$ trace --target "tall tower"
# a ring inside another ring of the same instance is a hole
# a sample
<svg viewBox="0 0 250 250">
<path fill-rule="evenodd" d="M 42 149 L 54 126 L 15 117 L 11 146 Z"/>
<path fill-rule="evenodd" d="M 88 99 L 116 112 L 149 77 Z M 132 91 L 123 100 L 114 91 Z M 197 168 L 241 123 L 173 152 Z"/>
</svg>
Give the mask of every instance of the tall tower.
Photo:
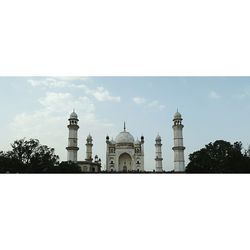
<svg viewBox="0 0 250 250">
<path fill-rule="evenodd" d="M 86 161 L 92 162 L 93 160 L 92 156 L 93 140 L 91 135 L 89 133 L 89 137 L 88 135 L 86 142 L 87 140 L 86 147 Z"/>
<path fill-rule="evenodd" d="M 78 117 L 74 110 L 70 115 L 68 128 L 69 130 L 68 147 L 65 149 L 68 151 L 67 158 L 68 161 L 77 162 L 77 154 L 79 149 L 78 146 L 78 128 L 79 130 L 78 121 Z"/>
<path fill-rule="evenodd" d="M 141 159 L 141 163 L 143 167 L 142 168 L 143 173 L 145 169 L 144 168 L 144 150 L 145 138 L 142 134 L 141 139 L 141 154 L 142 158 Z"/>
<path fill-rule="evenodd" d="M 156 172 L 163 172 L 162 162 L 163 160 L 162 155 L 162 151 L 161 147 L 162 149 L 161 137 L 158 135 L 156 138 L 156 142 L 155 146 L 156 150 L 156 156 L 155 160 L 156 166 Z"/>
<path fill-rule="evenodd" d="M 177 172 L 185 172 L 185 163 L 184 152 L 185 148 L 183 142 L 183 130 L 184 126 L 182 123 L 182 119 L 183 121 L 181 114 L 180 114 L 177 109 L 176 115 L 175 113 L 173 121 L 174 123 L 173 127 L 174 135 L 174 145 L 173 149 L 174 153 L 174 171 Z"/>
</svg>

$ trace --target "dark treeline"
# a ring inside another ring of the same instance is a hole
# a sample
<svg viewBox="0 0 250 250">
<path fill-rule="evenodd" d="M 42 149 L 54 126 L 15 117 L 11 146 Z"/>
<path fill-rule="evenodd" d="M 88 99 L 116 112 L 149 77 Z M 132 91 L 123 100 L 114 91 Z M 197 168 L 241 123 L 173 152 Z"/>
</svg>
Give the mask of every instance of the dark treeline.
<svg viewBox="0 0 250 250">
<path fill-rule="evenodd" d="M 186 170 L 187 173 L 250 173 L 250 149 L 244 150 L 241 142 L 236 142 L 233 144 L 222 140 L 218 140 L 213 143 L 210 143 L 200 150 L 190 155 L 189 158 L 190 162 L 187 167 Z"/>
<path fill-rule="evenodd" d="M 65 162 L 59 163 L 59 156 L 55 154 L 55 150 L 45 145 L 40 144 L 39 140 L 33 139 L 28 140 L 23 139 L 17 140 L 12 144 L 11 143 L 12 150 L 5 152 L 0 151 L 0 172 L 3 173 L 77 173 L 82 172 L 80 168 L 77 164 L 70 162 Z"/>
<path fill-rule="evenodd" d="M 0 173 L 80 173 L 81 169 L 78 165 L 72 162 L 63 162 L 59 163 L 59 156 L 55 154 L 55 150 L 45 145 L 40 144 L 39 140 L 33 139 L 28 140 L 22 139 L 20 140 L 16 140 L 11 146 L 11 150 L 6 152 L 0 151 Z M 190 161 L 186 169 L 186 173 L 250 173 L 250 149 L 244 150 L 241 142 L 236 142 L 233 144 L 222 140 L 218 140 L 213 143 L 210 143 L 200 150 L 193 153 L 188 157 Z M 105 171 L 101 173 L 106 173 Z"/>
</svg>

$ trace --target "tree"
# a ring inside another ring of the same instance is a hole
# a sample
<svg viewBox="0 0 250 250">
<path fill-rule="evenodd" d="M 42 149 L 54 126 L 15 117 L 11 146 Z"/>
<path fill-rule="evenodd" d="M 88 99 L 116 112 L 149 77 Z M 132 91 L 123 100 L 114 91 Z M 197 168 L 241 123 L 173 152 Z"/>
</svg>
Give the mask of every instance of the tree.
<svg viewBox="0 0 250 250">
<path fill-rule="evenodd" d="M 210 143 L 200 150 L 195 152 L 189 156 L 190 162 L 187 167 L 186 170 L 187 173 L 250 173 L 250 159 L 246 152 L 244 155 L 242 152 L 243 150 L 241 142 L 236 142 L 233 144 L 222 140 L 218 140 L 213 143 Z"/>
<path fill-rule="evenodd" d="M 49 168 L 59 164 L 59 157 L 55 154 L 55 150 L 45 145 L 40 144 L 39 140 L 33 139 L 28 140 L 23 139 L 17 140 L 11 145 L 13 149 L 5 154 L 5 158 L 9 159 L 9 161 L 19 163 L 19 167 L 16 172 L 37 173 L 41 173 L 46 172 Z M 9 164 L 6 165 L 10 166 Z"/>
<path fill-rule="evenodd" d="M 0 173 L 16 173 L 21 172 L 23 168 L 23 164 L 19 161 L 17 159 L 13 159 L 9 158 L 7 154 L 1 151 L 0 154 Z"/>
</svg>

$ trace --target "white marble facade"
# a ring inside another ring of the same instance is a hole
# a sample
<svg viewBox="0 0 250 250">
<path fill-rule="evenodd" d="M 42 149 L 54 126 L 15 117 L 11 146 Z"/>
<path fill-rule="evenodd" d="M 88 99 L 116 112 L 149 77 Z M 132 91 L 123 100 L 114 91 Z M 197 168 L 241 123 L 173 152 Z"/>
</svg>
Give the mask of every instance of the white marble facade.
<svg viewBox="0 0 250 250">
<path fill-rule="evenodd" d="M 140 140 L 135 140 L 133 136 L 126 130 L 126 126 L 124 122 L 124 128 L 122 132 L 120 132 L 114 140 L 107 136 L 106 139 L 106 169 L 102 169 L 108 172 L 144 172 L 144 136 L 141 136 Z M 101 158 L 100 160 L 97 155 L 93 160 L 92 147 L 93 149 L 93 139 L 91 135 L 88 136 L 86 140 L 86 157 L 85 161 L 79 161 L 77 156 L 79 148 L 78 147 L 78 128 L 79 130 L 78 122 L 79 122 L 77 114 L 73 111 L 70 116 L 68 126 L 69 132 L 67 152 L 68 150 L 68 160 L 77 163 L 81 168 L 83 172 L 101 172 Z M 175 172 L 185 172 L 185 157 L 184 153 L 185 149 L 183 141 L 183 130 L 184 126 L 182 123 L 183 120 L 181 114 L 177 111 L 173 118 L 174 145 L 173 149 L 174 153 L 174 165 L 173 167 Z M 160 134 L 156 138 L 155 151 L 155 172 L 164 172 L 163 168 L 162 145 Z"/>
<path fill-rule="evenodd" d="M 144 172 L 144 137 L 142 136 L 140 141 L 138 140 L 135 141 L 133 136 L 126 130 L 125 123 L 124 125 L 124 131 L 118 134 L 115 140 L 110 140 L 109 136 L 106 137 L 107 150 L 106 151 L 106 168 L 107 172 Z"/>
<path fill-rule="evenodd" d="M 183 130 L 184 126 L 182 123 L 183 120 L 181 114 L 177 111 L 173 119 L 174 125 L 173 124 L 174 138 L 174 145 L 173 149 L 174 153 L 174 171 L 177 172 L 185 172 L 185 160 L 184 153 L 185 149 L 183 139 Z"/>
</svg>

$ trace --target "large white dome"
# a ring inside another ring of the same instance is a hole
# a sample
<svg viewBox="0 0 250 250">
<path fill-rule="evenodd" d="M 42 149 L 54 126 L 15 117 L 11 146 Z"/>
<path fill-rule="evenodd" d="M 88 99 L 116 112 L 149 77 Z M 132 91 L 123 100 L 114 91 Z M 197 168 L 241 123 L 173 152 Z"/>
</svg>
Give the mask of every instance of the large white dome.
<svg viewBox="0 0 250 250">
<path fill-rule="evenodd" d="M 115 141 L 116 141 L 117 144 L 129 144 L 134 143 L 134 137 L 128 132 L 126 131 L 121 132 L 118 136 L 117 136 Z"/>
</svg>

